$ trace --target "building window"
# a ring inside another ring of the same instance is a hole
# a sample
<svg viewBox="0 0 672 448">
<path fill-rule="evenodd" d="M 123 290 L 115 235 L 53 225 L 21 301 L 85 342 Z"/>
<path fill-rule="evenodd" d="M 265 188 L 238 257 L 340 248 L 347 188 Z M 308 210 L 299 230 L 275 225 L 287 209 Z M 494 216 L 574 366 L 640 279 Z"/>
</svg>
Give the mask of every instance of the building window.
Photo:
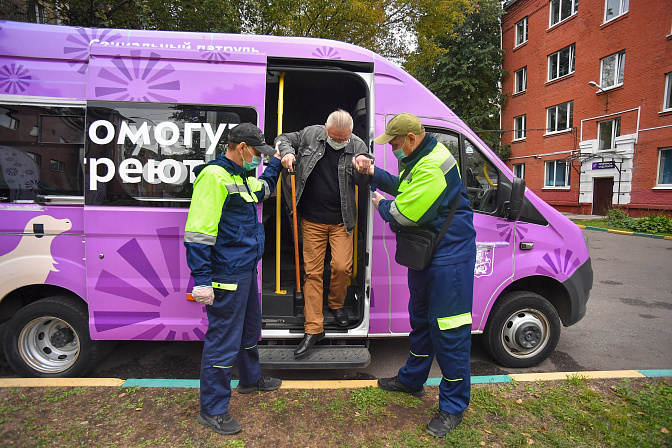
<svg viewBox="0 0 672 448">
<path fill-rule="evenodd" d="M 550 0 L 550 27 L 568 18 L 574 14 L 578 11 L 578 0 Z"/>
<path fill-rule="evenodd" d="M 516 177 L 524 179 L 525 177 L 525 165 L 526 164 L 523 163 L 519 164 L 514 164 L 513 167 L 513 172 Z"/>
<path fill-rule="evenodd" d="M 57 160 L 51 159 L 50 162 L 50 170 L 52 171 L 61 172 L 65 172 L 65 163 Z"/>
<path fill-rule="evenodd" d="M 604 21 L 607 22 L 628 12 L 629 6 L 629 0 L 605 0 L 605 16 Z"/>
<path fill-rule="evenodd" d="M 622 51 L 606 57 L 601 60 L 601 87 L 604 89 L 621 85 L 623 84 L 624 75 L 625 51 Z"/>
<path fill-rule="evenodd" d="M 518 140 L 526 138 L 526 115 L 522 115 L 514 118 L 514 140 Z"/>
<path fill-rule="evenodd" d="M 37 166 L 40 167 L 41 167 L 42 156 L 39 154 L 38 154 L 31 152 L 25 151 L 25 154 L 34 160 Z"/>
<path fill-rule="evenodd" d="M 551 161 L 545 162 L 546 169 L 545 170 L 545 187 L 560 187 L 565 188 L 570 186 L 570 165 L 560 160 Z"/>
<path fill-rule="evenodd" d="M 528 41 L 528 18 L 526 17 L 520 21 L 516 23 L 516 35 L 515 39 L 516 39 L 515 45 L 516 47 Z"/>
<path fill-rule="evenodd" d="M 659 153 L 659 160 L 658 179 L 657 184 L 661 186 L 672 186 L 672 148 L 667 148 L 665 149 L 661 149 Z"/>
<path fill-rule="evenodd" d="M 666 75 L 665 89 L 664 102 L 664 110 L 672 110 L 672 72 L 667 74 Z"/>
<path fill-rule="evenodd" d="M 555 53 L 551 54 L 548 58 L 548 80 L 550 81 L 565 76 L 574 72 L 575 52 L 575 44 L 568 46 Z"/>
<path fill-rule="evenodd" d="M 513 93 L 518 93 L 522 92 L 526 90 L 527 82 L 527 69 L 528 68 L 524 67 L 514 72 L 515 78 L 515 92 Z"/>
<path fill-rule="evenodd" d="M 8 109 L 0 107 L 0 126 L 4 127 L 11 130 L 17 130 L 19 122 L 14 118 L 10 116 L 12 112 Z"/>
<path fill-rule="evenodd" d="M 598 128 L 599 150 L 611 150 L 615 149 L 615 138 L 620 136 L 620 117 L 615 119 L 603 121 L 598 123 Z"/>
<path fill-rule="evenodd" d="M 571 101 L 548 108 L 547 109 L 547 120 L 546 133 L 553 133 L 565 131 L 571 129 L 573 126 L 573 101 Z"/>
</svg>

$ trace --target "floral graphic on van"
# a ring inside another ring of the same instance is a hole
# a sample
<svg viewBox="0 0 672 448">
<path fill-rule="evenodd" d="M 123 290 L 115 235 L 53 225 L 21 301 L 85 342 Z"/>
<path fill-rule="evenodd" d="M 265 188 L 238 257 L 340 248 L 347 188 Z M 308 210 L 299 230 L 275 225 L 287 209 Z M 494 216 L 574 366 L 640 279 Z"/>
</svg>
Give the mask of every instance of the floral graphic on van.
<svg viewBox="0 0 672 448">
<path fill-rule="evenodd" d="M 30 85 L 32 77 L 29 73 L 29 70 L 22 65 L 17 65 L 13 63 L 11 64 L 5 65 L 0 68 L 0 90 L 10 94 L 15 94 L 24 92 Z"/>
<path fill-rule="evenodd" d="M 513 234 L 514 226 L 512 223 L 498 223 L 496 226 L 499 233 L 503 240 L 511 244 L 511 239 Z M 522 240 L 529 230 L 528 226 L 525 224 L 520 222 L 516 222 L 515 224 L 516 240 Z"/>
<path fill-rule="evenodd" d="M 219 51 L 206 51 L 201 53 L 201 57 L 207 60 L 207 63 L 222 63 L 226 61 L 231 55 L 231 53 Z"/>
<path fill-rule="evenodd" d="M 97 291 L 124 298 L 140 304 L 149 305 L 150 311 L 122 311 L 102 310 L 93 312 L 96 330 L 100 332 L 131 326 L 135 324 L 157 320 L 156 325 L 149 325 L 149 329 L 140 334 L 135 335 L 128 339 L 147 340 L 154 339 L 166 330 L 166 325 L 160 322 L 162 307 L 178 301 L 184 302 L 184 292 L 188 287 L 187 282 L 180 272 L 180 245 L 182 240 L 179 227 L 167 227 L 156 230 L 163 257 L 159 258 L 165 262 L 170 280 L 170 284 L 166 285 L 157 271 L 157 267 L 153 265 L 148 254 L 135 237 L 120 246 L 117 252 L 126 263 L 146 282 L 151 286 L 151 293 L 125 281 L 113 273 L 102 269 L 94 288 Z M 203 340 L 207 324 L 204 310 L 200 325 L 178 335 L 176 331 L 170 330 L 159 338 L 163 340 Z"/>
<path fill-rule="evenodd" d="M 340 60 L 339 52 L 332 47 L 323 46 L 317 48 L 313 51 L 312 55 L 318 58 L 333 59 Z"/>
<path fill-rule="evenodd" d="M 563 273 L 568 277 L 581 265 L 579 258 L 575 256 L 573 251 L 569 249 L 557 248 L 551 253 L 547 253 L 541 258 L 547 263 L 546 267 L 540 264 L 535 271 L 536 273 L 558 278 L 558 274 Z"/>
<path fill-rule="evenodd" d="M 175 79 L 176 71 L 172 65 L 163 63 L 159 54 L 152 52 L 149 59 L 140 58 L 141 52 L 136 49 L 131 52 L 131 59 L 125 59 L 118 55 L 111 59 L 114 70 L 106 68 L 100 69 L 97 76 L 101 79 L 108 81 L 108 86 L 95 87 L 95 94 L 97 98 L 111 96 L 111 99 L 125 101 L 145 101 L 176 102 L 176 99 L 165 95 L 166 91 L 180 91 L 180 81 Z"/>
<path fill-rule="evenodd" d="M 70 61 L 69 66 L 76 67 L 76 71 L 81 74 L 86 73 L 88 64 L 87 63 L 89 56 L 89 47 L 92 42 L 112 42 L 121 38 L 121 35 L 110 30 L 105 30 L 76 28 L 77 35 L 71 34 L 65 39 L 70 45 L 63 47 L 64 56 L 78 61 Z"/>
</svg>

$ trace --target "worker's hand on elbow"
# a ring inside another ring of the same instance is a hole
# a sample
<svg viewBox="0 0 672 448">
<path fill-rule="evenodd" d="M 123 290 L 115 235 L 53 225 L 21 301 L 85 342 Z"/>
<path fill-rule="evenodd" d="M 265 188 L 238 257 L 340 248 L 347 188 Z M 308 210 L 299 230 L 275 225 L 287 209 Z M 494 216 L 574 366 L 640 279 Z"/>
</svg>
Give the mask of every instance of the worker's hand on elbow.
<svg viewBox="0 0 672 448">
<path fill-rule="evenodd" d="M 374 196 L 372 199 L 372 201 L 376 209 L 378 209 L 380 200 L 384 199 L 384 198 L 381 194 L 376 191 L 375 193 L 374 191 Z"/>
<path fill-rule="evenodd" d="M 294 166 L 295 158 L 294 154 L 289 153 L 282 157 L 281 162 L 283 166 L 284 167 L 290 171 L 294 171 Z"/>
<path fill-rule="evenodd" d="M 199 303 L 207 305 L 211 305 L 214 300 L 214 291 L 212 286 L 208 286 L 202 285 L 204 286 L 195 286 L 192 291 L 192 298 Z"/>
</svg>

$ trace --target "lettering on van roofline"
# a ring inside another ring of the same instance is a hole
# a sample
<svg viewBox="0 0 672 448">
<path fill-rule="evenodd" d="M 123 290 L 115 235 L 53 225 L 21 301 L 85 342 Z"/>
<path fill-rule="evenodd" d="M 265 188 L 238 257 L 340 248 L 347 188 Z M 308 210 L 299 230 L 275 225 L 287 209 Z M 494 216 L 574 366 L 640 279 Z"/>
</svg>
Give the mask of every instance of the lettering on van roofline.
<svg viewBox="0 0 672 448">
<path fill-rule="evenodd" d="M 184 42 L 180 44 L 168 43 L 142 42 L 98 42 L 103 46 L 126 47 L 155 48 L 170 49 L 193 50 L 191 42 Z M 195 49 L 198 51 L 220 51 L 244 53 L 261 53 L 255 47 L 223 45 L 197 45 Z"/>
</svg>

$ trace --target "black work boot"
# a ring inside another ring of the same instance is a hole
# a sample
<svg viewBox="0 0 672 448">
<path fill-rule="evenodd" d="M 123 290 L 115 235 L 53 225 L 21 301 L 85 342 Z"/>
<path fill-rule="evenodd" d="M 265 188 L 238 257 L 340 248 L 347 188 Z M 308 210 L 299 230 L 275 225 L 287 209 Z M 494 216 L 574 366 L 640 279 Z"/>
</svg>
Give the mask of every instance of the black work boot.
<svg viewBox="0 0 672 448">
<path fill-rule="evenodd" d="M 280 379 L 273 378 L 265 376 L 262 376 L 257 383 L 250 385 L 243 385 L 239 382 L 237 389 L 239 393 L 245 394 L 257 391 L 270 391 L 277 390 L 281 386 L 282 382 Z"/>
<path fill-rule="evenodd" d="M 238 421 L 227 413 L 225 413 L 213 416 L 209 416 L 201 412 L 197 419 L 198 423 L 211 427 L 217 434 L 228 435 L 235 434 L 241 431 L 242 427 Z"/>
<path fill-rule="evenodd" d="M 463 418 L 464 412 L 457 414 L 451 414 L 443 410 L 439 409 L 436 415 L 426 426 L 426 432 L 435 437 L 443 438 L 460 424 Z"/>
<path fill-rule="evenodd" d="M 408 386 L 404 384 L 399 380 L 398 376 L 390 378 L 384 378 L 378 379 L 378 387 L 384 390 L 394 392 L 400 392 L 409 394 L 416 397 L 420 397 L 424 395 L 425 391 L 424 386 L 422 386 L 418 389 L 413 389 Z"/>
</svg>

